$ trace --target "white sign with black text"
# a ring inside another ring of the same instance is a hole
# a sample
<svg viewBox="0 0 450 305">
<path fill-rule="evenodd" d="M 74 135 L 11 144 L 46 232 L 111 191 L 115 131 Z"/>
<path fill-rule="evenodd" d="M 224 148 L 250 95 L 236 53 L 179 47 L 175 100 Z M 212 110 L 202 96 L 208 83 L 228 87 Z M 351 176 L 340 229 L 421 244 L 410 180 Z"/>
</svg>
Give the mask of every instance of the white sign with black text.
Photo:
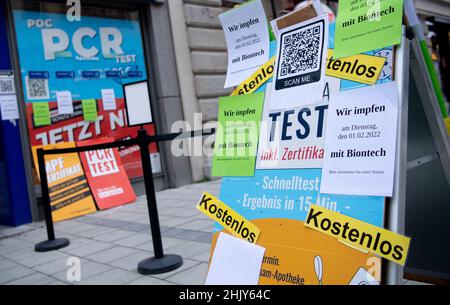
<svg viewBox="0 0 450 305">
<path fill-rule="evenodd" d="M 1 119 L 4 120 L 14 120 L 19 119 L 19 114 L 18 103 L 16 95 L 12 94 L 8 95 L 0 95 L 0 109 Z"/>
<path fill-rule="evenodd" d="M 379 196 L 392 196 L 396 147 L 398 104 L 397 87 L 395 81 L 384 84 L 340 92 L 332 97 L 330 101 L 326 126 L 327 130 L 325 138 L 325 154 L 322 173 L 321 193 L 335 194 Z"/>
<path fill-rule="evenodd" d="M 325 102 L 317 104 L 271 111 L 268 110 L 268 102 L 266 100 L 261 125 L 260 137 L 258 148 L 256 169 L 290 169 L 313 168 L 321 168 L 323 162 L 324 148 L 325 122 L 329 104 Z M 270 93 L 272 83 L 267 84 L 266 98 Z"/>
<path fill-rule="evenodd" d="M 73 105 L 72 95 L 70 91 L 57 91 L 56 94 L 58 110 L 58 114 L 62 115 L 63 114 L 73 114 L 74 110 Z"/>
<path fill-rule="evenodd" d="M 114 89 L 101 89 L 102 100 L 103 104 L 103 108 L 105 111 L 112 110 L 116 110 L 117 108 L 116 100 L 115 95 Z"/>
<path fill-rule="evenodd" d="M 227 75 L 224 88 L 227 88 L 238 85 L 253 74 L 258 68 L 269 60 L 269 38 L 268 25 L 264 9 L 261 0 L 255 0 L 241 5 L 237 8 L 227 11 L 219 16 L 225 35 L 228 52 L 228 62 Z"/>
</svg>

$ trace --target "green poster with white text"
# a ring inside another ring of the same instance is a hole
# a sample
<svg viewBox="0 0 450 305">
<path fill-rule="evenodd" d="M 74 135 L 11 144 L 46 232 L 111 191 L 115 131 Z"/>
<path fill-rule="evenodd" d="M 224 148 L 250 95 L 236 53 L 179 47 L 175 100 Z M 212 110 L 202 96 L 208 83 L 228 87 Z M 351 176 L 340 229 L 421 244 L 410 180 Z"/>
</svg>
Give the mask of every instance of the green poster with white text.
<svg viewBox="0 0 450 305">
<path fill-rule="evenodd" d="M 254 172 L 261 117 L 264 100 L 264 92 L 251 94 L 225 97 L 219 98 L 218 125 L 216 135 L 212 168 L 212 176 L 253 176 Z"/>
<path fill-rule="evenodd" d="M 349 56 L 389 46 L 398 45 L 401 41 L 403 6 L 403 0 L 340 0 L 336 22 L 334 49 L 333 57 L 337 58 Z"/>
</svg>

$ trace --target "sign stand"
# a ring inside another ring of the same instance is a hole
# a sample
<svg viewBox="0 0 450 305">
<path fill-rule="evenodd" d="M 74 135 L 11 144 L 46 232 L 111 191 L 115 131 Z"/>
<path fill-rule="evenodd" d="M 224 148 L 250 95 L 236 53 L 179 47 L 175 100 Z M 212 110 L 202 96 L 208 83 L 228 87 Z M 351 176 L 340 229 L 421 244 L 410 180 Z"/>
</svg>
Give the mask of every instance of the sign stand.
<svg viewBox="0 0 450 305">
<path fill-rule="evenodd" d="M 140 149 L 148 208 L 155 256 L 145 259 L 138 264 L 138 272 L 142 274 L 156 274 L 168 272 L 176 269 L 182 265 L 183 261 L 181 256 L 170 254 L 164 255 L 163 250 L 161 234 L 157 209 L 155 192 L 151 164 L 147 146 L 151 143 L 201 136 L 211 135 L 215 133 L 215 129 L 205 130 L 198 130 L 150 136 L 142 126 L 141 127 L 136 138 L 108 143 L 69 148 L 46 150 L 41 148 L 37 150 L 40 177 L 41 182 L 42 196 L 45 212 L 45 217 L 48 239 L 35 245 L 35 251 L 40 252 L 45 252 L 60 249 L 69 245 L 69 240 L 65 238 L 55 238 L 54 228 L 52 216 L 45 164 L 45 154 L 51 154 L 78 153 L 86 151 L 134 145 L 138 145 Z"/>
<path fill-rule="evenodd" d="M 42 197 L 44 205 L 44 213 L 45 217 L 48 240 L 39 243 L 35 245 L 35 252 L 46 252 L 63 248 L 69 245 L 70 243 L 69 239 L 65 238 L 55 238 L 52 214 L 51 210 L 49 192 L 47 181 L 47 177 L 45 165 L 44 153 L 44 149 L 40 148 L 37 151 L 37 156 L 39 167 L 39 173 L 42 193 Z"/>
<path fill-rule="evenodd" d="M 172 254 L 164 255 L 163 250 L 160 228 L 158 215 L 151 163 L 148 152 L 148 146 L 149 142 L 147 139 L 147 131 L 141 126 L 137 136 L 138 144 L 140 148 L 140 152 L 142 164 L 148 209 L 150 221 L 153 245 L 155 256 L 142 260 L 138 265 L 138 272 L 142 274 L 156 274 L 168 272 L 176 269 L 182 265 L 183 261 L 181 256 Z"/>
<path fill-rule="evenodd" d="M 407 147 L 408 151 L 404 158 L 405 166 L 407 172 L 405 184 L 406 202 L 405 233 L 412 237 L 410 250 L 404 276 L 409 279 L 437 283 L 450 284 L 450 263 L 447 259 L 450 255 L 450 245 L 447 241 L 450 234 L 450 140 L 442 117 L 437 98 L 422 55 L 418 39 L 411 35 L 411 49 L 409 69 L 404 69 L 405 73 L 410 73 L 411 82 L 409 88 L 409 119 Z"/>
</svg>

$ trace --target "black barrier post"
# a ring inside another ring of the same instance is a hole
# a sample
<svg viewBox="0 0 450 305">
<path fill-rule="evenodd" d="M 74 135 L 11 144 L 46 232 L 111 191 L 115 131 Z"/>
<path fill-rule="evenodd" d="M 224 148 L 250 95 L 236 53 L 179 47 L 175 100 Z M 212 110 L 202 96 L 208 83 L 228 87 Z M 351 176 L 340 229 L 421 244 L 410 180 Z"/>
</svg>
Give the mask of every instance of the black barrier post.
<svg viewBox="0 0 450 305">
<path fill-rule="evenodd" d="M 69 239 L 65 238 L 55 238 L 53 222 L 50 203 L 49 189 L 48 189 L 46 169 L 44 154 L 45 153 L 44 149 L 40 148 L 37 151 L 37 156 L 42 196 L 42 200 L 44 208 L 44 213 L 46 224 L 48 240 L 39 243 L 35 245 L 35 251 L 40 252 L 45 252 L 60 249 L 65 247 L 69 245 L 70 243 Z"/>
<path fill-rule="evenodd" d="M 156 274 L 168 272 L 176 269 L 182 265 L 183 261 L 181 256 L 172 254 L 168 254 L 164 255 L 163 250 L 160 228 L 155 193 L 151 163 L 148 148 L 149 142 L 147 138 L 148 137 L 146 129 L 141 127 L 137 137 L 140 150 L 146 195 L 150 222 L 153 245 L 155 256 L 142 260 L 138 265 L 138 272 L 142 274 Z"/>
</svg>

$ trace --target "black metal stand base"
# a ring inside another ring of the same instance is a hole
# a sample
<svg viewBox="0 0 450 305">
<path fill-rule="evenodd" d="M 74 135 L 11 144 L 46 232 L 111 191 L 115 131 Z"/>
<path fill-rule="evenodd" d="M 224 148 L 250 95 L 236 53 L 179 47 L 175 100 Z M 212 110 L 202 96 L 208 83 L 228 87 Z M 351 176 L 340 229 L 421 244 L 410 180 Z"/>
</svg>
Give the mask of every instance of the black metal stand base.
<svg viewBox="0 0 450 305">
<path fill-rule="evenodd" d="M 35 251 L 38 252 L 46 252 L 55 250 L 63 248 L 69 245 L 70 243 L 69 239 L 65 238 L 56 238 L 56 239 L 44 241 L 39 243 L 35 245 Z"/>
<path fill-rule="evenodd" d="M 181 256 L 172 254 L 168 254 L 160 258 L 153 257 L 142 260 L 138 265 L 138 272 L 142 274 L 159 274 L 168 272 L 176 269 L 183 265 L 183 261 Z"/>
</svg>

